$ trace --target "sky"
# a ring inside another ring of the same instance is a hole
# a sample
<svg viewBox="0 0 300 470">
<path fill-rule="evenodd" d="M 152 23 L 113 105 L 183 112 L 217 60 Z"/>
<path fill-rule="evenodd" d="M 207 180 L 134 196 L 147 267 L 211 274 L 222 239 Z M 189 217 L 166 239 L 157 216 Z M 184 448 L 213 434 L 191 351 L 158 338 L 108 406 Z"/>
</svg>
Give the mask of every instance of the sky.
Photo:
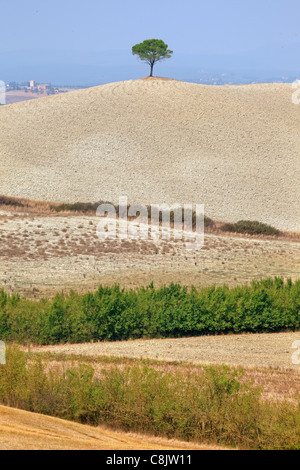
<svg viewBox="0 0 300 470">
<path fill-rule="evenodd" d="M 131 47 L 145 39 L 156 38 L 163 39 L 174 52 L 172 59 L 158 65 L 158 72 L 165 74 L 185 75 L 194 74 L 195 79 L 203 72 L 212 73 L 225 71 L 229 73 L 276 74 L 295 74 L 296 79 L 300 73 L 299 49 L 300 43 L 300 0 L 178 0 L 84 0 L 52 0 L 48 3 L 43 0 L 12 0 L 8 1 L 0 0 L 0 80 L 30 80 L 35 73 L 36 79 L 78 81 L 84 80 L 94 82 L 121 78 L 137 78 L 148 74 L 147 66 L 138 62 L 137 58 L 132 56 Z"/>
</svg>

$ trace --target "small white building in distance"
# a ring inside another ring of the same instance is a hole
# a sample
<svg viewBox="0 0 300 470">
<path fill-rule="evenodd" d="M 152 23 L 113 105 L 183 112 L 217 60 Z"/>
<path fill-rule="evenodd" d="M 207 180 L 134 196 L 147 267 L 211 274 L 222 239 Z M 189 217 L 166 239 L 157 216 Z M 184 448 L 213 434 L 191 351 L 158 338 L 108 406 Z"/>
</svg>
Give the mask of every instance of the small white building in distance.
<svg viewBox="0 0 300 470">
<path fill-rule="evenodd" d="M 30 83 L 30 88 L 35 88 L 35 80 L 31 80 Z"/>
</svg>

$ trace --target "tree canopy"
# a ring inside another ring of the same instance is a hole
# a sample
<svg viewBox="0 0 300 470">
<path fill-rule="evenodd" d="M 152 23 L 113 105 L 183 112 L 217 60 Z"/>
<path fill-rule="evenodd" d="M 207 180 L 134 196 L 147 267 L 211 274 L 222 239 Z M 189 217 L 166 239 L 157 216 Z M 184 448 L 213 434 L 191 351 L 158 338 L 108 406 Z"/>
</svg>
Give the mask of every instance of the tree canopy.
<svg viewBox="0 0 300 470">
<path fill-rule="evenodd" d="M 167 45 L 162 40 L 158 39 L 150 39 L 148 40 L 144 40 L 143 42 L 132 47 L 132 54 L 139 56 L 140 60 L 144 61 L 150 65 L 150 77 L 154 76 L 153 75 L 153 68 L 155 63 L 161 61 L 165 59 L 171 58 L 173 51 L 169 50 Z"/>
</svg>

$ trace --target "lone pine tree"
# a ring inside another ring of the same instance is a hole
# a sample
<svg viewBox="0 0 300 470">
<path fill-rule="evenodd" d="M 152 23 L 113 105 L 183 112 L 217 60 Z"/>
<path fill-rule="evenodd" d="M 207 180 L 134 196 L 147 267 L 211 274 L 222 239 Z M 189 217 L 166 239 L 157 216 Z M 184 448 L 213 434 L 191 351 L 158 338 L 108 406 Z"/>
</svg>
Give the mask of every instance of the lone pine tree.
<svg viewBox="0 0 300 470">
<path fill-rule="evenodd" d="M 165 59 L 171 58 L 173 51 L 169 50 L 167 45 L 162 40 L 156 39 L 151 39 L 143 41 L 143 42 L 132 47 L 132 54 L 139 56 L 140 60 L 144 61 L 150 65 L 150 77 L 154 76 L 153 75 L 153 70 L 155 63 L 161 61 Z"/>
</svg>

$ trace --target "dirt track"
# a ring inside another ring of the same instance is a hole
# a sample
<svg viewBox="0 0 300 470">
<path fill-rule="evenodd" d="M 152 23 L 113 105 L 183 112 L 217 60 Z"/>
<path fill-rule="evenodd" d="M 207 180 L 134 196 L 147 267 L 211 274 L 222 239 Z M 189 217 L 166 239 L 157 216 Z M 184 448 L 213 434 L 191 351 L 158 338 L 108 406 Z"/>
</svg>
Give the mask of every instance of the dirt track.
<svg viewBox="0 0 300 470">
<path fill-rule="evenodd" d="M 280 229 L 300 230 L 300 192 L 299 137 L 300 119 L 299 108 L 291 102 L 293 90 L 291 84 L 270 84 L 231 86 L 207 86 L 170 80 L 153 79 L 113 83 L 93 88 L 6 106 L 0 109 L 0 194 L 36 199 L 67 202 L 108 200 L 117 203 L 120 196 L 128 196 L 129 203 L 205 203 L 207 215 L 218 220 L 235 221 L 242 219 L 257 220 L 273 225 Z"/>
</svg>

